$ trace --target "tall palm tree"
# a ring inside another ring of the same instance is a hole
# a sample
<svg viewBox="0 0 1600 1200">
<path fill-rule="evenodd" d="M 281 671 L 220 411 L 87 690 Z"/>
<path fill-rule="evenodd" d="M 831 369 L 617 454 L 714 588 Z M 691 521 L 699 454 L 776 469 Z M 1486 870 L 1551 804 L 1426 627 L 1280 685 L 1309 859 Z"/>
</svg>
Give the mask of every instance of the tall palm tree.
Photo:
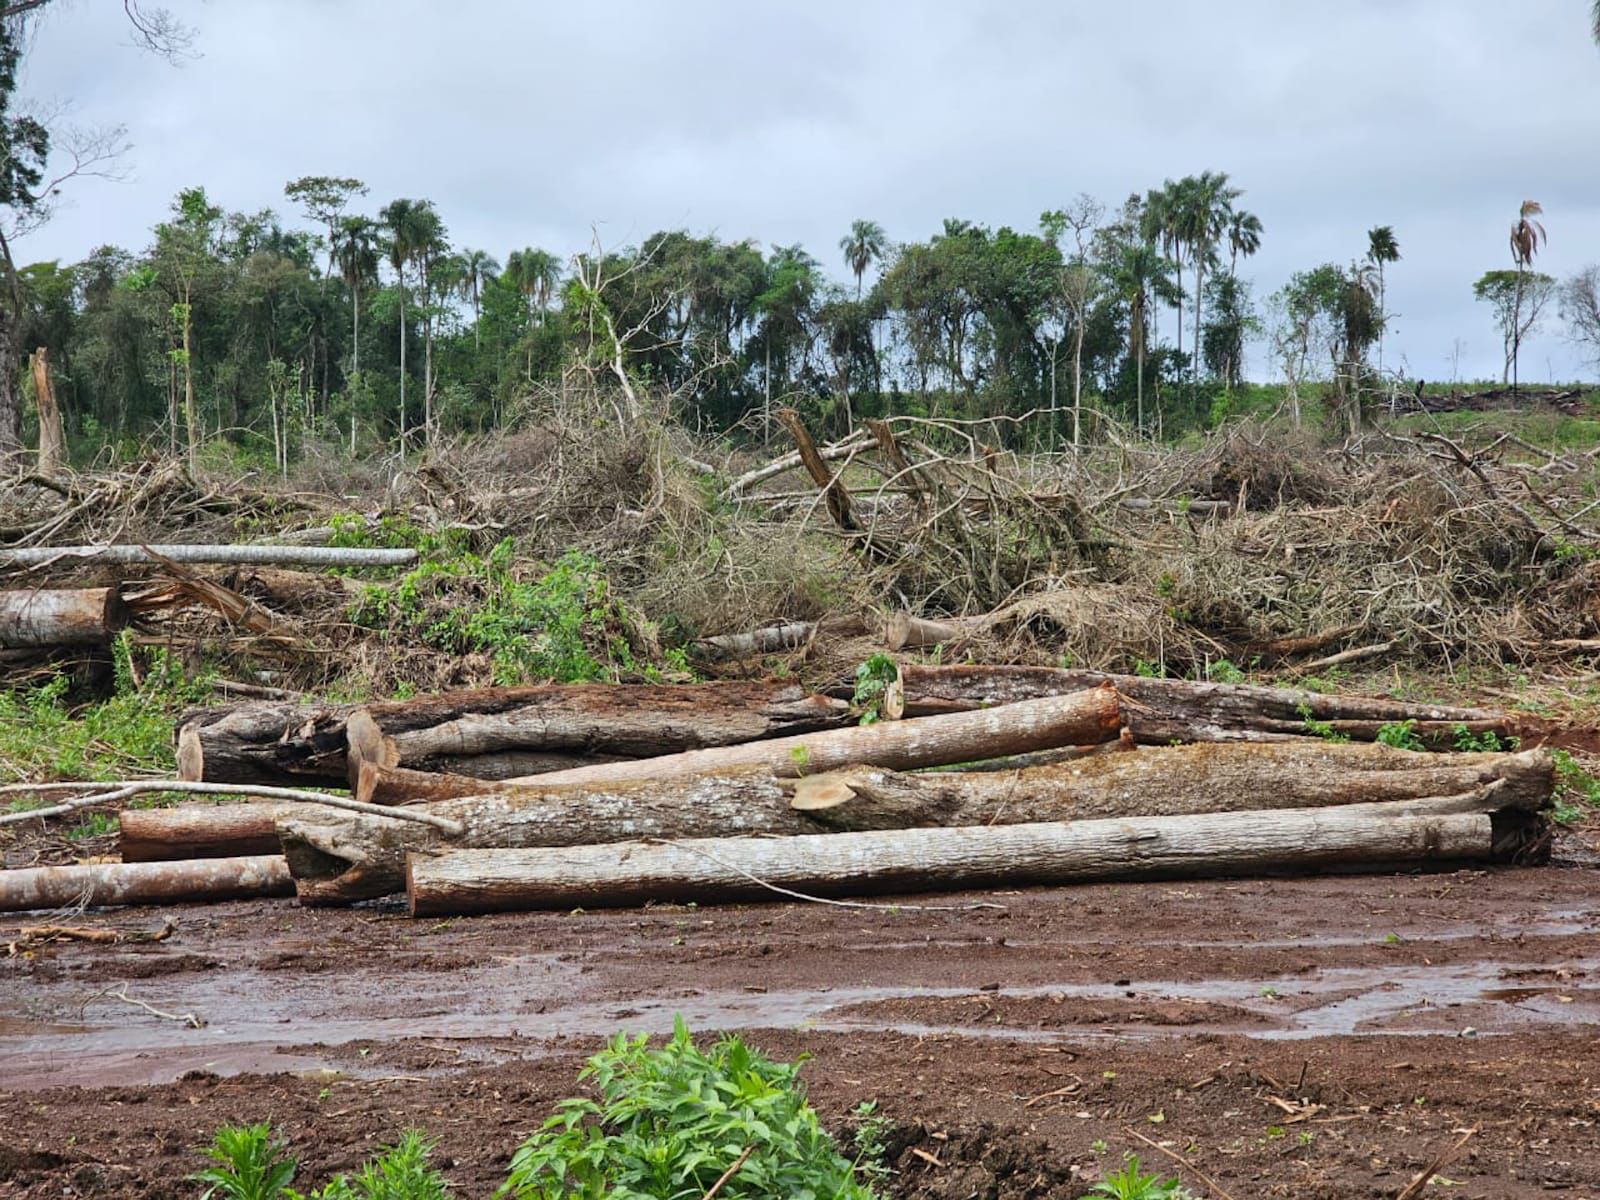
<svg viewBox="0 0 1600 1200">
<path fill-rule="evenodd" d="M 544 250 L 531 247 L 511 252 L 506 261 L 505 277 L 526 298 L 530 323 L 537 312 L 541 316 L 546 313 L 561 276 L 561 261 L 553 254 Z"/>
<path fill-rule="evenodd" d="M 1215 260 L 1216 245 L 1228 229 L 1234 210 L 1233 203 L 1243 192 L 1229 185 L 1227 173 L 1206 171 L 1199 176 L 1190 176 L 1180 181 L 1178 230 L 1181 240 L 1187 244 L 1195 269 L 1194 337 L 1193 370 L 1197 376 L 1201 362 L 1201 337 L 1203 326 L 1203 289 L 1206 266 Z"/>
<path fill-rule="evenodd" d="M 1119 297 L 1129 306 L 1129 352 L 1136 362 L 1136 411 L 1138 429 L 1144 427 L 1144 370 L 1148 347 L 1150 307 L 1158 299 L 1182 298 L 1169 279 L 1171 264 L 1152 243 L 1135 242 L 1124 246 L 1112 269 L 1112 284 Z"/>
<path fill-rule="evenodd" d="M 368 217 L 354 216 L 341 219 L 332 238 L 332 252 L 340 274 L 351 293 L 353 316 L 352 349 L 352 373 L 359 374 L 359 338 L 360 292 L 362 284 L 376 276 L 378 267 L 377 243 L 378 239 L 378 225 Z"/>
<path fill-rule="evenodd" d="M 1230 215 L 1227 232 L 1230 254 L 1230 276 L 1235 276 L 1238 257 L 1250 257 L 1259 251 L 1264 230 L 1259 217 L 1245 210 L 1237 210 Z"/>
<path fill-rule="evenodd" d="M 1517 358 L 1520 348 L 1521 324 L 1520 311 L 1524 296 L 1526 272 L 1541 246 L 1547 242 L 1546 230 L 1536 218 L 1542 215 L 1542 205 L 1537 201 L 1525 200 L 1520 207 L 1518 221 L 1512 226 L 1509 241 L 1517 271 L 1517 286 L 1513 324 L 1512 369 L 1512 388 L 1514 396 L 1518 391 Z"/>
<path fill-rule="evenodd" d="M 486 252 L 480 249 L 463 251 L 461 258 L 461 268 L 460 279 L 473 308 L 474 322 L 475 349 L 481 349 L 481 291 L 484 286 L 498 277 L 500 270 L 498 262 Z"/>
<path fill-rule="evenodd" d="M 1383 333 L 1386 321 L 1385 280 L 1385 264 L 1400 261 L 1401 255 L 1392 226 L 1382 225 L 1369 230 L 1369 246 L 1367 256 L 1368 261 L 1376 267 L 1378 276 L 1378 311 L 1380 332 L 1379 341 L 1379 372 L 1383 371 L 1384 340 Z"/>
<path fill-rule="evenodd" d="M 406 267 L 415 260 L 420 245 L 427 235 L 425 219 L 421 215 L 423 202 L 401 198 L 393 201 L 380 210 L 379 217 L 388 234 L 387 245 L 388 261 L 397 274 L 399 297 L 399 415 L 400 439 L 403 447 L 406 437 L 406 378 L 407 340 Z"/>
<path fill-rule="evenodd" d="M 885 231 L 875 222 L 858 218 L 852 223 L 850 233 L 840 240 L 839 246 L 844 255 L 846 263 L 857 279 L 857 301 L 861 299 L 863 275 L 873 262 L 883 258 L 887 245 Z"/>
<path fill-rule="evenodd" d="M 1183 185 L 1168 179 L 1163 188 L 1150 190 L 1146 197 L 1140 232 L 1146 242 L 1158 244 L 1164 258 L 1170 265 L 1177 282 L 1175 305 L 1177 325 L 1177 344 L 1181 352 L 1184 302 L 1182 278 L 1184 244 L 1179 235 Z"/>
</svg>

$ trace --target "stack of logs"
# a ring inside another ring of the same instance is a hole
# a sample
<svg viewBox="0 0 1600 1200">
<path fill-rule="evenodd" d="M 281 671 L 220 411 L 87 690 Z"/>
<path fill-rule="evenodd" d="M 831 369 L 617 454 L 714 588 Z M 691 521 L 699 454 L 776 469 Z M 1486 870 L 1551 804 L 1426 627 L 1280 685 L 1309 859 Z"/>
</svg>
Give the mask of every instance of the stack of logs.
<svg viewBox="0 0 1600 1200">
<path fill-rule="evenodd" d="M 491 689 L 364 705 L 301 706 L 256 701 L 189 713 L 177 734 L 181 778 L 207 784 L 350 790 L 363 805 L 352 811 L 297 799 L 126 810 L 121 817 L 122 864 L 0 872 L 0 909 L 295 893 L 305 905 L 341 905 L 405 892 L 413 915 L 795 896 L 833 896 L 1098 880 L 1421 867 L 1538 859 L 1549 840 L 1545 818 L 1555 779 L 1549 752 L 1457 752 L 1516 732 L 1505 714 L 1277 689 L 1030 668 L 901 666 L 868 725 L 847 697 L 780 682 Z M 1379 744 L 1381 729 L 1402 726 L 1436 753 Z"/>
</svg>

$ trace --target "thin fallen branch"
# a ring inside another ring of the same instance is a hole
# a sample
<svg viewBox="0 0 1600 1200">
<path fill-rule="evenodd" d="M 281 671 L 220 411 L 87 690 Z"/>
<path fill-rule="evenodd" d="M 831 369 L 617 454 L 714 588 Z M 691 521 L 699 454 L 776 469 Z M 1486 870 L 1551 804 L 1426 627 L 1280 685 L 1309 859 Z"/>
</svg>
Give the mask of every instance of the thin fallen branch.
<svg viewBox="0 0 1600 1200">
<path fill-rule="evenodd" d="M 713 1200 L 725 1185 L 749 1159 L 755 1150 L 754 1143 L 744 1148 L 742 1152 L 720 1177 L 713 1184 L 703 1195 L 702 1200 Z"/>
<path fill-rule="evenodd" d="M 31 566 L 47 565 L 62 561 L 131 563 L 159 563 L 163 561 L 194 564 L 292 564 L 331 567 L 362 567 L 404 565 L 415 561 L 418 552 L 411 549 L 326 547 L 310 546 L 153 544 L 149 545 L 81 545 L 0 550 L 0 565 Z"/>
<path fill-rule="evenodd" d="M 138 795 L 168 792 L 173 793 L 224 796 L 249 796 L 275 800 L 309 803 L 432 826 L 452 836 L 460 836 L 465 830 L 460 823 L 433 814 L 365 803 L 351 798 L 304 790 L 256 785 L 225 784 L 170 780 L 140 780 L 97 783 L 16 784 L 0 787 L 0 795 L 37 794 L 99 788 L 93 795 L 79 797 L 48 807 L 0 814 L 0 825 L 18 823 L 31 819 L 65 815 L 83 809 L 117 802 Z"/>
<path fill-rule="evenodd" d="M 1470 1139 L 1478 1133 L 1480 1126 L 1475 1125 L 1469 1129 L 1454 1143 L 1443 1151 L 1418 1174 L 1396 1198 L 1396 1200 L 1413 1200 L 1420 1195 L 1436 1175 L 1457 1157 Z"/>
<path fill-rule="evenodd" d="M 1129 1126 L 1124 1126 L 1125 1132 L 1159 1152 L 1193 1174 L 1222 1200 L 1235 1200 L 1227 1190 L 1192 1163 L 1150 1138 Z"/>
</svg>

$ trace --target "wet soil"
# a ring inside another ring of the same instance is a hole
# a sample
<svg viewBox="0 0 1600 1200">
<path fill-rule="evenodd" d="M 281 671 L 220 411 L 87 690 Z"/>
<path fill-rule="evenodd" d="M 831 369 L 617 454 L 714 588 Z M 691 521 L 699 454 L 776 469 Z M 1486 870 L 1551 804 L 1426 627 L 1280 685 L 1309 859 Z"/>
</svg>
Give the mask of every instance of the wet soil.
<svg viewBox="0 0 1600 1200">
<path fill-rule="evenodd" d="M 1202 1172 L 1233 1197 L 1393 1198 L 1438 1151 L 1476 1130 L 1427 1196 L 1600 1198 L 1600 874 L 1592 847 L 1567 837 L 1551 867 L 1420 875 L 1117 885 L 937 896 L 859 908 L 787 903 L 411 921 L 394 905 L 318 912 L 286 900 L 84 914 L 71 923 L 136 932 L 178 924 L 160 943 L 50 944 L 5 956 L 4 944 L 32 920 L 0 922 L 0 1197 L 193 1197 L 197 1146 L 221 1123 L 270 1119 L 294 1141 L 307 1187 L 351 1166 L 410 1126 L 426 1128 L 461 1195 L 486 1197 L 503 1178 L 510 1153 L 577 1084 L 581 1061 L 618 1029 L 665 1032 L 680 1013 L 695 1030 L 735 1030 L 777 1057 L 812 1056 L 804 1073 L 826 1125 L 847 1139 L 856 1104 L 873 1098 L 893 1125 L 891 1195 L 958 1200 L 1082 1195 L 1130 1150 L 1208 1195 Z"/>
</svg>

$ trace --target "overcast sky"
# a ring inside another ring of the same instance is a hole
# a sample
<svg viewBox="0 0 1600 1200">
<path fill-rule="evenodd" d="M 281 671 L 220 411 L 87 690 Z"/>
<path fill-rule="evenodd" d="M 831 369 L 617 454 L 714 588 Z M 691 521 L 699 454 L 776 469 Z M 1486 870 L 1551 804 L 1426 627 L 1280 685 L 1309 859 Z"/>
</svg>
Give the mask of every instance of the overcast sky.
<svg viewBox="0 0 1600 1200">
<path fill-rule="evenodd" d="M 1086 191 L 1114 207 L 1129 193 L 1201 169 L 1227 170 L 1265 226 L 1263 251 L 1244 269 L 1264 297 L 1297 269 L 1361 255 L 1371 225 L 1393 225 L 1404 259 L 1389 269 L 1390 359 L 1431 380 L 1499 375 L 1499 338 L 1470 284 L 1486 269 L 1510 266 L 1507 233 L 1524 198 L 1542 201 L 1550 240 L 1538 266 L 1561 278 L 1600 258 L 1600 53 L 1588 35 L 1589 0 L 1347 0 L 1335 5 L 1263 0 L 1125 2 L 934 0 L 586 0 L 167 0 L 195 30 L 198 57 L 176 68 L 133 48 L 115 0 L 58 0 L 42 23 L 27 61 L 24 92 L 36 102 L 71 101 L 80 124 L 126 124 L 133 145 L 126 183 L 77 183 L 70 206 L 18 248 L 19 258 L 77 260 L 103 242 L 141 249 L 178 188 L 199 184 L 228 209 L 289 211 L 281 186 L 304 173 L 355 175 L 370 184 L 367 212 L 400 195 L 433 199 L 458 246 L 484 247 L 497 257 L 528 243 L 567 253 L 588 244 L 592 225 L 609 247 L 673 226 L 771 245 L 799 242 L 843 277 L 837 242 L 854 217 L 877 219 L 894 239 L 926 239 L 946 216 L 1033 229 L 1039 213 Z M 1524 348 L 1522 378 L 1575 377 L 1582 362 L 1554 322 Z"/>
</svg>

